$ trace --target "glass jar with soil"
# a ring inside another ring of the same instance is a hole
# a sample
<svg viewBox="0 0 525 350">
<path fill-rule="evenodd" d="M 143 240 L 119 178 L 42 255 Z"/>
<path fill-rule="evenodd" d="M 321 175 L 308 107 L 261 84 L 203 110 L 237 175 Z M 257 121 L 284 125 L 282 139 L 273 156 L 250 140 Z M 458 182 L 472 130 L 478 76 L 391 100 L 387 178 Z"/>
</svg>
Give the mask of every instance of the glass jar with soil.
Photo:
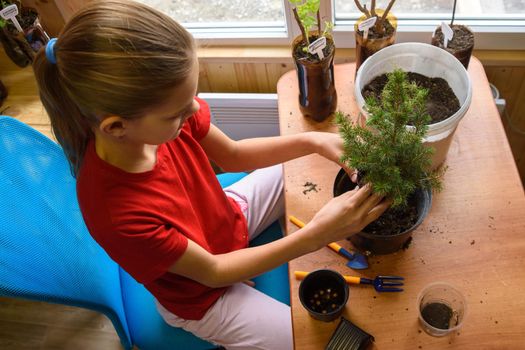
<svg viewBox="0 0 525 350">
<path fill-rule="evenodd" d="M 356 75 L 359 68 L 366 59 L 382 49 L 395 43 L 397 26 L 397 20 L 395 16 L 389 13 L 382 25 L 382 30 L 378 30 L 375 25 L 368 30 L 367 38 L 364 35 L 364 31 L 359 30 L 359 24 L 368 18 L 365 16 L 361 16 L 355 24 L 354 28 L 356 41 Z M 383 14 L 383 10 L 378 9 L 376 11 L 379 16 Z"/>
<path fill-rule="evenodd" d="M 455 25 L 450 26 L 453 32 L 453 36 L 451 40 L 448 41 L 446 48 L 444 45 L 444 37 L 441 26 L 437 27 L 432 37 L 431 44 L 445 50 L 455 56 L 467 70 L 474 46 L 474 34 L 469 28 L 463 25 L 459 25 L 455 24 Z"/>
<path fill-rule="evenodd" d="M 442 282 L 436 282 L 430 284 L 423 289 L 418 296 L 417 305 L 419 312 L 419 317 L 420 323 L 424 330 L 430 335 L 439 337 L 444 336 L 459 329 L 462 325 L 467 313 L 467 305 L 466 300 L 462 293 L 456 288 L 448 283 Z"/>
<path fill-rule="evenodd" d="M 299 90 L 299 100 L 300 110 L 303 116 L 310 118 L 317 122 L 321 122 L 327 119 L 335 112 L 337 105 L 337 94 L 335 88 L 333 63 L 335 52 L 335 46 L 331 37 L 326 35 L 326 46 L 323 50 L 324 59 L 319 59 L 318 55 L 305 52 L 302 48 L 307 46 L 301 35 L 294 39 L 292 46 L 292 53 L 298 76 Z M 310 43 L 314 42 L 318 37 L 316 33 L 311 32 L 309 38 Z"/>
</svg>

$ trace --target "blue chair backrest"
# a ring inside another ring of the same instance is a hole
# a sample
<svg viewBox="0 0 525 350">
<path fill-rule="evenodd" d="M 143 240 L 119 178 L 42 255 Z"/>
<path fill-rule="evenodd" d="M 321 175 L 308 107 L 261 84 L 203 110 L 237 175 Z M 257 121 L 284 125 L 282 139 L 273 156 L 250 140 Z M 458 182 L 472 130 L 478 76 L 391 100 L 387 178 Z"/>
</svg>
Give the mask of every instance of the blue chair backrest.
<svg viewBox="0 0 525 350">
<path fill-rule="evenodd" d="M 120 283 L 119 268 L 92 238 L 86 228 L 76 198 L 75 180 L 71 174 L 70 168 L 61 148 L 44 135 L 11 117 L 0 116 L 0 226 L 0 295 L 78 306 L 101 312 L 111 320 L 125 348 L 131 348 L 132 344 L 125 316 Z"/>
</svg>

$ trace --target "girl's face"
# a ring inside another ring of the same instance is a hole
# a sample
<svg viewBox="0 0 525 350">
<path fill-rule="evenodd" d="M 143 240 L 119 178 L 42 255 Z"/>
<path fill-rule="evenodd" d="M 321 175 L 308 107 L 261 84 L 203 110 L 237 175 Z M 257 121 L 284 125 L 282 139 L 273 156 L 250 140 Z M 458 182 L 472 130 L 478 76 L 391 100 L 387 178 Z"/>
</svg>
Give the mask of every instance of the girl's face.
<svg viewBox="0 0 525 350">
<path fill-rule="evenodd" d="M 186 120 L 199 110 L 199 103 L 194 98 L 197 91 L 199 72 L 198 61 L 195 57 L 190 74 L 187 79 L 173 89 L 170 99 L 165 103 L 155 107 L 143 117 L 132 120 L 126 133 L 128 138 L 134 142 L 153 145 L 158 145 L 176 138 L 179 134 Z"/>
</svg>

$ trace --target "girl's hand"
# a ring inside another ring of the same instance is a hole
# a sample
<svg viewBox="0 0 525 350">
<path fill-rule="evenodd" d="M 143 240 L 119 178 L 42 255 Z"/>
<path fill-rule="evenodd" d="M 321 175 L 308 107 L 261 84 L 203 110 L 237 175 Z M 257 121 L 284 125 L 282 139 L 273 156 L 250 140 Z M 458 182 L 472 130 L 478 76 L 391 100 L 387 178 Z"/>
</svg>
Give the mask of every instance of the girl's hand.
<svg viewBox="0 0 525 350">
<path fill-rule="evenodd" d="M 315 148 L 315 152 L 324 157 L 336 163 L 343 168 L 354 182 L 358 181 L 357 180 L 357 175 L 355 171 L 339 161 L 343 153 L 343 140 L 340 135 L 336 133 L 322 132 L 312 132 L 311 138 Z"/>
<path fill-rule="evenodd" d="M 307 225 L 315 225 L 316 240 L 320 246 L 343 239 L 360 231 L 370 223 L 375 220 L 390 206 L 391 202 L 385 200 L 380 196 L 376 194 L 372 194 L 371 186 L 368 184 L 361 188 L 350 191 L 332 199 L 325 205 L 321 209 Z"/>
</svg>

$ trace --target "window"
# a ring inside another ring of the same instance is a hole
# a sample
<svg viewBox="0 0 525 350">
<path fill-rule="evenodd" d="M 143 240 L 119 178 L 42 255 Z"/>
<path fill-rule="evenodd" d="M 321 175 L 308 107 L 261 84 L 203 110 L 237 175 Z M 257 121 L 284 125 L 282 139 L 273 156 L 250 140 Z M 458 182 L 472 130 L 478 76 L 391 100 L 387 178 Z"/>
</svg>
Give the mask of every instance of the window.
<svg viewBox="0 0 525 350">
<path fill-rule="evenodd" d="M 283 0 L 260 0 L 256 1 L 250 0 L 137 0 L 149 5 L 167 14 L 189 29 L 196 38 L 223 38 L 250 39 L 255 38 L 288 39 L 285 11 L 285 5 Z"/>
<path fill-rule="evenodd" d="M 456 7 L 456 18 L 461 19 L 491 19 L 495 20 L 518 19 L 525 19 L 525 0 L 474 0 L 468 1 L 462 0 L 458 0 Z M 417 0 L 397 0 L 393 8 L 395 12 L 400 18 L 411 19 L 450 19 L 454 3 L 454 0 L 439 0 L 435 1 Z M 356 7 L 353 0 L 334 0 L 336 19 L 355 19 L 359 12 Z M 388 0 L 377 0 L 377 7 L 383 9 L 388 5 Z M 361 0 L 362 4 L 369 2 Z"/>
<path fill-rule="evenodd" d="M 300 34 L 292 14 L 288 0 L 138 0 L 166 13 L 184 25 L 199 39 L 212 39 L 216 44 L 259 45 L 269 44 L 288 45 L 295 36 Z M 476 49 L 525 49 L 525 0 L 457 0 L 456 23 L 470 26 L 476 34 Z M 392 10 L 398 19 L 398 27 L 397 42 L 410 41 L 428 42 L 432 32 L 442 21 L 450 22 L 454 0 L 397 0 Z M 361 14 L 357 9 L 353 0 L 321 0 L 321 14 L 324 20 L 332 20 L 335 24 L 334 36 L 338 47 L 354 47 L 353 24 Z M 389 0 L 377 0 L 377 8 L 385 8 Z M 369 4 L 371 0 L 361 0 L 361 3 Z"/>
</svg>

